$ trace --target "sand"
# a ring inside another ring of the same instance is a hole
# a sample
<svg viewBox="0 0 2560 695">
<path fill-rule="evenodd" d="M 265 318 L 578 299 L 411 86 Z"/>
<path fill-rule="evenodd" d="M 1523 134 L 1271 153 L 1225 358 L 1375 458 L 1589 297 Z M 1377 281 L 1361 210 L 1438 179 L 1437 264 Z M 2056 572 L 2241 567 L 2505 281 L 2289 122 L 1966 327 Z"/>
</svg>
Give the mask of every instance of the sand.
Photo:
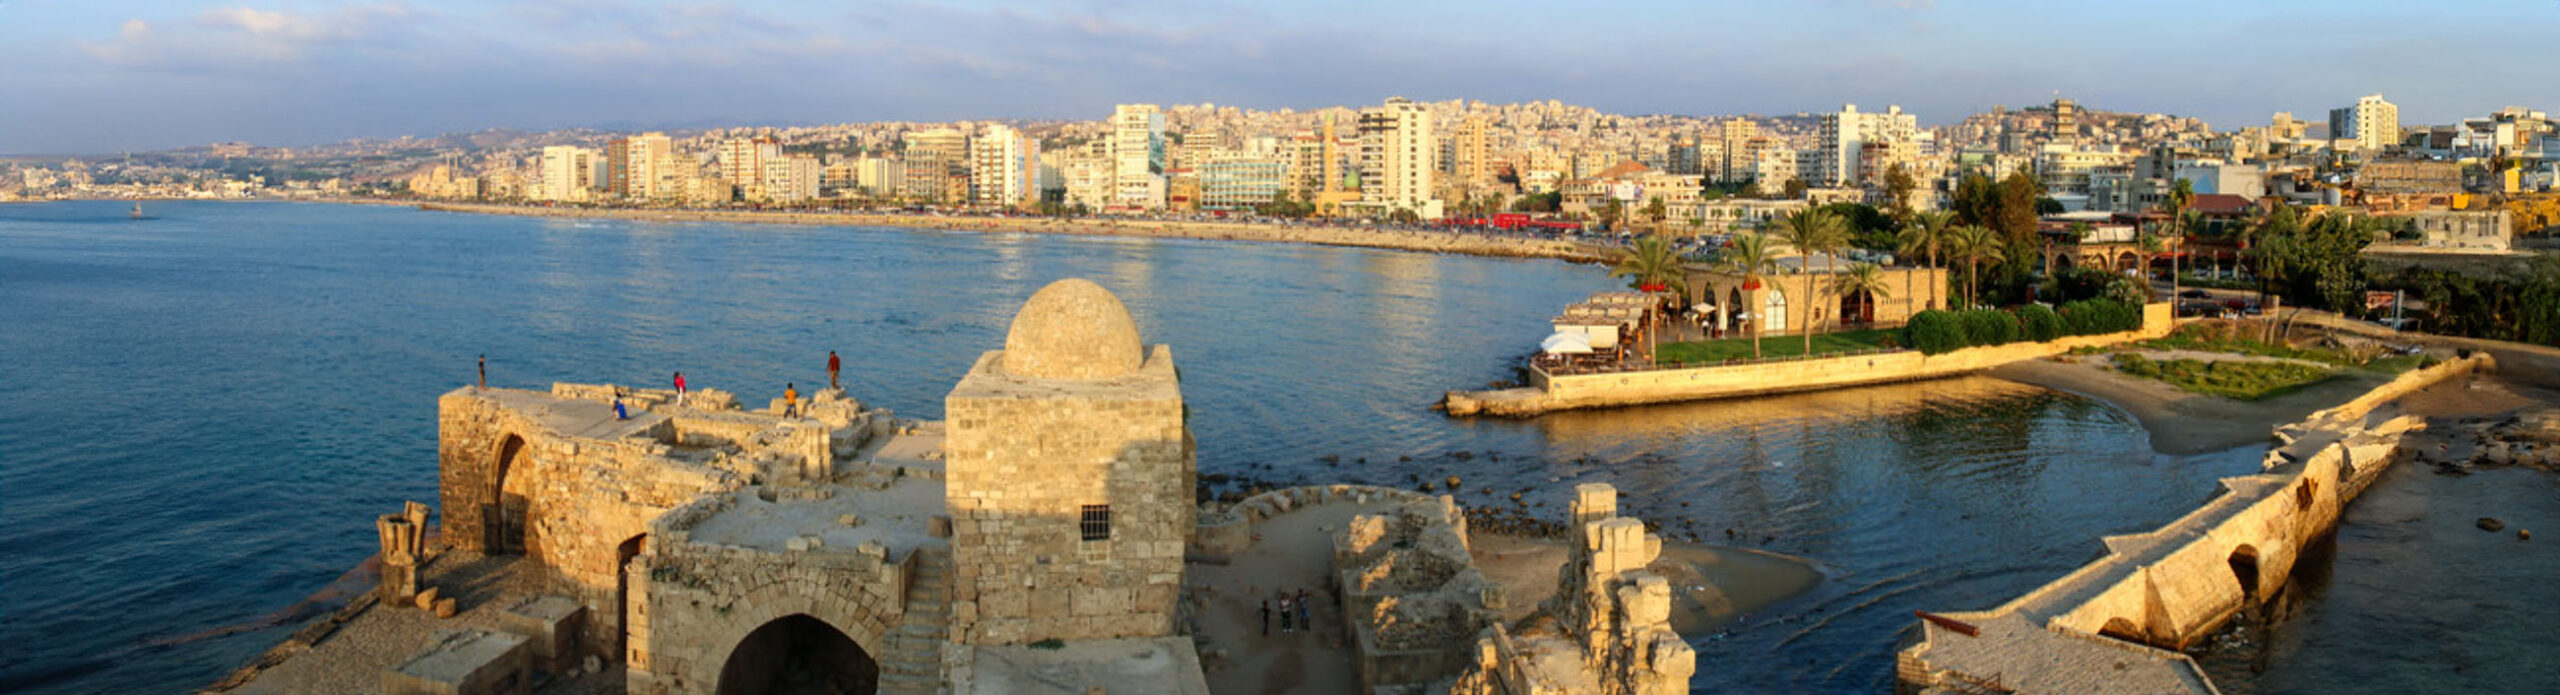
<svg viewBox="0 0 2560 695">
<path fill-rule="evenodd" d="M 2361 370 L 2345 369 L 2339 375 L 2282 396 L 2251 402 L 2187 392 L 2158 381 L 2126 376 L 2106 369 L 2099 360 L 2059 358 L 2017 362 L 1987 371 L 1987 375 L 2073 393 L 2117 405 L 2135 417 L 2148 432 L 2153 450 L 2168 455 L 2193 455 L 2270 442 L 2274 427 L 2300 421 L 2315 411 L 2345 403 L 2388 380 L 2389 376 Z M 2236 355 L 2179 354 L 2201 359 L 2251 359 Z"/>
<path fill-rule="evenodd" d="M 1671 581 L 1675 597 L 1671 621 L 1674 631 L 1693 639 L 1713 632 L 1745 613 L 1757 611 L 1808 591 L 1822 579 L 1821 573 L 1807 560 L 1769 552 L 1665 540 L 1661 556 L 1648 567 Z M 1528 615 L 1558 590 L 1557 574 L 1569 550 L 1564 541 L 1474 533 L 1471 548 L 1479 568 L 1504 587 L 1509 605 L 1504 618 L 1514 622 Z"/>
</svg>

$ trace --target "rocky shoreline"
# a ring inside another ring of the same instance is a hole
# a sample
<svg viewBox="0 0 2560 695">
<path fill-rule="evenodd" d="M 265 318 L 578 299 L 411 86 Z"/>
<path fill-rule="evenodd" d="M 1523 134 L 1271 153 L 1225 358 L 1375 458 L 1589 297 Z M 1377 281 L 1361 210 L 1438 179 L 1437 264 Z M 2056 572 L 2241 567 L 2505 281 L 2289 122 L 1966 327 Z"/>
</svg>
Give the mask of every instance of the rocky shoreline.
<svg viewBox="0 0 2560 695">
<path fill-rule="evenodd" d="M 1609 256 L 1605 246 L 1570 241 L 1496 236 L 1429 230 L 1405 230 L 1366 226 L 1253 224 L 1232 222 L 1083 218 L 954 216 L 856 212 L 822 212 L 667 210 L 632 208 L 585 208 L 464 203 L 414 202 L 419 210 L 538 217 L 845 226 L 878 226 L 960 231 L 1289 243 L 1514 258 L 1544 258 L 1577 262 L 1602 262 Z M 407 204 L 411 201 L 349 200 L 331 201 L 358 204 Z"/>
</svg>

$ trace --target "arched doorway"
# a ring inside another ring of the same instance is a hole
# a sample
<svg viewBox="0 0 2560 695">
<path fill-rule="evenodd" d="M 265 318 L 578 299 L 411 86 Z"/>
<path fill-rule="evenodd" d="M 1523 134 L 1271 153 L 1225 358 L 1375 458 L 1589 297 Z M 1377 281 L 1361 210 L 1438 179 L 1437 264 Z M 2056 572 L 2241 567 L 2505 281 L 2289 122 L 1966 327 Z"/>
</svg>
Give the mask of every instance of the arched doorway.
<svg viewBox="0 0 2560 695">
<path fill-rule="evenodd" d="M 2141 268 L 2140 256 L 2132 251 L 2124 251 L 2119 254 L 2115 266 L 2115 271 L 2120 272 L 2137 270 Z"/>
<path fill-rule="evenodd" d="M 616 638 L 616 654 L 627 660 L 631 654 L 629 642 L 633 626 L 644 621 L 645 617 L 637 614 L 646 604 L 636 604 L 632 601 L 631 588 L 631 564 L 636 557 L 646 550 L 647 534 L 639 534 L 628 539 L 617 546 L 615 567 L 616 577 L 616 593 L 620 623 Z"/>
<path fill-rule="evenodd" d="M 1770 286 L 1767 291 L 1766 304 L 1761 320 L 1763 327 L 1762 333 L 1782 333 L 1788 329 L 1788 308 L 1787 299 L 1782 290 Z"/>
<path fill-rule="evenodd" d="M 2242 595 L 2242 606 L 2257 600 L 2259 594 L 2260 572 L 2257 552 L 2252 545 L 2243 544 L 2234 549 L 2228 558 L 2228 562 Z"/>
<path fill-rule="evenodd" d="M 1871 292 L 1859 291 L 1842 297 L 1838 315 L 1844 323 L 1871 324 L 1874 319 L 1874 300 Z"/>
<path fill-rule="evenodd" d="M 860 695 L 876 693 L 880 666 L 861 646 L 835 627 L 806 614 L 792 614 L 769 622 L 746 635 L 735 647 L 722 668 L 715 692 L 721 695 L 751 695 L 768 693 L 853 694 Z"/>
<path fill-rule="evenodd" d="M 511 434 L 503 439 L 495 455 L 494 474 L 492 482 L 492 504 L 484 516 L 485 531 L 488 535 L 485 546 L 488 554 L 522 554 L 525 550 L 525 537 L 529 502 L 522 494 L 508 494 L 507 483 L 511 474 L 522 462 L 526 443 L 522 436 Z"/>
</svg>

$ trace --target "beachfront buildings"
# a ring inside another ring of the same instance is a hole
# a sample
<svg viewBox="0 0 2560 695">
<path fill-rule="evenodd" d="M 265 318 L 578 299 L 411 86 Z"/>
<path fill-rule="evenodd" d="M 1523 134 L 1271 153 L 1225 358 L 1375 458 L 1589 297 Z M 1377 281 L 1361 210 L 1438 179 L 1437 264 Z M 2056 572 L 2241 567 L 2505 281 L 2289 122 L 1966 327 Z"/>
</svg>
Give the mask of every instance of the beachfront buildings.
<svg viewBox="0 0 2560 695">
<path fill-rule="evenodd" d="M 1040 150 L 1038 142 L 1015 129 L 1004 125 L 990 125 L 969 143 L 970 181 L 969 202 L 974 205 L 1005 207 L 1029 205 L 1037 202 L 1039 188 L 1036 179 Z"/>
<path fill-rule="evenodd" d="M 683 193 L 684 172 L 677 170 L 673 140 L 664 133 L 651 132 L 612 140 L 607 147 L 607 192 L 627 199 L 644 200 L 676 197 Z"/>
<path fill-rule="evenodd" d="M 1917 153 L 1911 151 L 1918 133 L 1916 116 L 1902 112 L 1898 105 L 1883 113 L 1859 112 L 1854 104 L 1846 104 L 1840 112 L 1823 114 L 1817 143 L 1819 168 L 1805 173 L 1809 182 L 1834 186 L 1854 186 L 1869 178 L 1880 177 L 1891 162 L 1909 159 Z"/>
<path fill-rule="evenodd" d="M 1276 154 L 1258 154 L 1250 152 L 1224 152 L 1212 156 L 1200 169 L 1200 202 L 1203 209 L 1217 211 L 1251 210 L 1257 205 L 1271 202 L 1287 187 L 1288 160 Z"/>
<path fill-rule="evenodd" d="M 595 150 L 571 146 L 549 146 L 543 148 L 538 165 L 539 169 L 538 186 L 532 198 L 537 200 L 567 202 L 583 202 L 589 199 L 589 192 L 597 186 L 594 176 L 599 159 Z"/>
<path fill-rule="evenodd" d="M 1124 104 L 1116 107 L 1110 119 L 1107 140 L 1112 171 L 1113 190 L 1105 208 L 1118 210 L 1158 210 L 1164 208 L 1168 191 L 1166 177 L 1166 125 L 1164 113 L 1154 104 Z"/>
<path fill-rule="evenodd" d="M 2399 110 L 2396 105 L 2375 94 L 2362 97 L 2354 105 L 2333 109 L 2329 113 L 2329 130 L 2334 149 L 2376 152 L 2400 142 Z"/>
<path fill-rule="evenodd" d="M 1441 203 L 1431 195 L 1439 145 L 1433 135 L 1431 117 L 1421 105 L 1398 96 L 1387 100 L 1382 106 L 1362 110 L 1358 122 L 1359 152 L 1358 158 L 1362 195 L 1358 206 L 1362 211 L 1383 216 L 1402 210 L 1429 219 L 1441 216 Z"/>
<path fill-rule="evenodd" d="M 904 140 L 905 184 L 902 193 L 908 200 L 921 203 L 946 204 L 964 203 L 967 199 L 969 139 L 964 131 L 948 128 L 907 133 Z"/>
</svg>

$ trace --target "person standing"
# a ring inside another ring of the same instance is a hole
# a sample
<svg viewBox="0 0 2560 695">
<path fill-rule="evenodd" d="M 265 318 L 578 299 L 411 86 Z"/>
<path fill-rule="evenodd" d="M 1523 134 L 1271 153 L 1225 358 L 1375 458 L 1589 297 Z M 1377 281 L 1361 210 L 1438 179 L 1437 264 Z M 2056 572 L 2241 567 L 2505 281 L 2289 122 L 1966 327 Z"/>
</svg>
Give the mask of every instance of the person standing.
<svg viewBox="0 0 2560 695">
<path fill-rule="evenodd" d="M 841 368 L 841 361 L 835 351 L 830 349 L 827 364 L 827 371 L 830 382 L 830 388 L 841 389 L 839 375 Z"/>
<path fill-rule="evenodd" d="M 783 417 L 797 417 L 797 401 L 798 395 L 795 384 L 787 382 L 785 396 L 785 405 Z"/>
<path fill-rule="evenodd" d="M 1278 603 L 1281 616 L 1281 625 L 1283 633 L 1290 633 L 1295 631 L 1290 606 L 1288 593 L 1283 591 Z"/>
<path fill-rule="evenodd" d="M 684 377 L 680 371 L 673 373 L 673 387 L 676 393 L 676 405 L 681 406 L 684 404 L 687 391 Z"/>
<path fill-rule="evenodd" d="M 478 377 L 477 388 L 480 390 L 486 390 L 486 358 L 484 353 L 478 357 Z"/>
<path fill-rule="evenodd" d="M 1298 613 L 1298 621 L 1302 628 L 1312 631 L 1311 611 L 1309 605 L 1307 592 L 1303 589 L 1298 592 L 1295 602 Z"/>
<path fill-rule="evenodd" d="M 1270 634 L 1272 613 L 1271 601 L 1267 598 L 1262 600 L 1260 606 L 1261 632 L 1262 636 L 1266 637 Z"/>
<path fill-rule="evenodd" d="M 612 406 L 617 420 L 627 420 L 628 418 L 626 407 L 622 399 L 622 395 L 619 389 L 617 389 L 612 402 Z"/>
</svg>

